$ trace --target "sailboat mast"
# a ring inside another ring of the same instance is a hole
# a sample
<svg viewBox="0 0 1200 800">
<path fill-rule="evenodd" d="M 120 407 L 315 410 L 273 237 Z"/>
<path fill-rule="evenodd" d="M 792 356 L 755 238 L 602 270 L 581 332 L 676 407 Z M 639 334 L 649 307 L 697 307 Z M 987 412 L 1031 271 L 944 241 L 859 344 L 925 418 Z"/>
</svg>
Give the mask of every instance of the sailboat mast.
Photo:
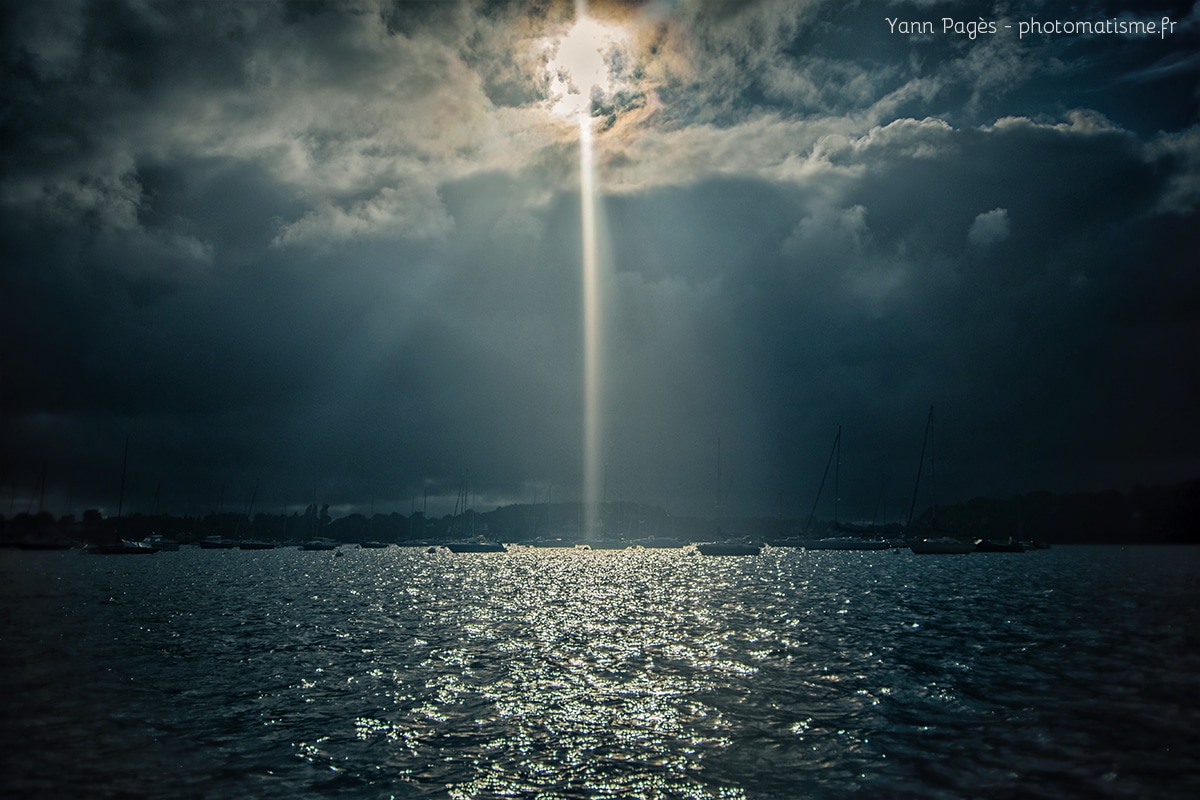
<svg viewBox="0 0 1200 800">
<path fill-rule="evenodd" d="M 876 527 L 880 507 L 883 498 L 886 485 L 886 482 L 881 481 L 881 485 L 873 513 L 871 525 L 873 531 Z"/>
<path fill-rule="evenodd" d="M 837 530 L 839 519 L 838 513 L 840 497 L 840 443 L 842 430 L 842 426 L 839 424 L 835 442 L 836 460 L 835 469 L 834 508 L 834 529 Z"/>
<path fill-rule="evenodd" d="M 806 531 L 810 531 L 815 514 L 827 477 L 830 466 L 839 447 L 841 427 L 839 426 L 838 433 L 828 459 L 825 470 L 823 474 L 808 522 L 806 526 Z"/>
<path fill-rule="evenodd" d="M 933 418 L 933 407 L 931 406 L 928 425 L 929 433 L 930 457 L 930 475 L 931 523 L 932 527 L 935 533 L 937 529 L 936 520 L 936 501 L 937 497 L 936 488 L 936 468 L 934 438 L 934 430 L 932 426 Z"/>
<path fill-rule="evenodd" d="M 923 438 L 922 448 L 919 463 L 917 477 L 910 507 L 906 529 L 910 529 L 915 509 L 920 482 L 921 474 L 925 458 L 926 448 L 929 443 L 933 418 L 933 406 L 931 406 L 929 412 L 926 429 Z"/>
<path fill-rule="evenodd" d="M 252 511 L 258 489 L 259 483 L 256 482 L 251 498 L 248 504 L 245 516 L 248 525 L 252 525 Z M 239 516 L 235 524 L 234 537 L 240 539 L 240 526 L 243 518 Z M 251 535 L 253 536 L 253 530 Z"/>
<path fill-rule="evenodd" d="M 128 449 L 128 436 L 125 441 L 119 494 L 117 520 L 121 518 L 123 506 L 123 497 L 125 486 Z"/>
<path fill-rule="evenodd" d="M 716 497 L 715 506 L 716 528 L 719 535 L 720 532 L 721 504 L 721 440 L 718 436 L 717 445 L 716 482 Z"/>
<path fill-rule="evenodd" d="M 454 507 L 449 528 L 451 535 L 456 531 L 457 520 L 463 493 L 462 486 L 462 476 L 460 472 L 460 487 L 456 494 L 455 506 Z"/>
<path fill-rule="evenodd" d="M 47 475 L 48 462 L 44 461 L 41 475 L 39 493 L 38 509 L 39 519 L 44 509 L 44 501 L 45 487 Z"/>
</svg>

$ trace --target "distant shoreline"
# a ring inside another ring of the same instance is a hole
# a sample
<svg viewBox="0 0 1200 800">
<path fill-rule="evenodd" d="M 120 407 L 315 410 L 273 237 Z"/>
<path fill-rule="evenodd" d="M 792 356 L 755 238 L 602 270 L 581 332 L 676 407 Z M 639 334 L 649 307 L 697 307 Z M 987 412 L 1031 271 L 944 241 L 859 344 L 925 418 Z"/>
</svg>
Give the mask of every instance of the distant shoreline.
<svg viewBox="0 0 1200 800">
<path fill-rule="evenodd" d="M 370 518 L 358 513 L 335 519 L 313 505 L 305 513 L 279 514 L 210 513 L 201 517 L 135 514 L 106 519 L 96 510 L 85 511 L 82 518 L 56 518 L 47 512 L 0 517 L 0 544 L 57 540 L 90 543 L 120 538 L 141 539 L 157 533 L 187 545 L 215 535 L 236 540 L 255 539 L 279 543 L 324 538 L 347 544 L 369 541 L 392 543 L 439 542 L 462 538 L 462 530 L 485 531 L 490 538 L 522 544 L 554 536 L 581 542 L 590 537 L 629 541 L 663 535 L 686 541 L 709 541 L 719 534 L 770 541 L 792 538 L 822 538 L 833 523 L 818 519 L 806 530 L 807 519 L 727 516 L 720 519 L 672 515 L 662 508 L 621 501 L 601 503 L 595 532 L 581 535 L 581 503 L 517 504 L 484 511 L 426 519 L 422 514 L 377 514 Z M 1132 490 L 1079 493 L 1030 492 L 1009 499 L 981 498 L 926 509 L 913 521 L 913 534 L 920 534 L 936 527 L 964 538 L 1036 540 L 1050 544 L 1200 545 L 1200 478 L 1170 486 L 1136 487 Z M 907 532 L 899 522 L 866 526 L 867 532 L 887 538 L 903 537 Z"/>
</svg>

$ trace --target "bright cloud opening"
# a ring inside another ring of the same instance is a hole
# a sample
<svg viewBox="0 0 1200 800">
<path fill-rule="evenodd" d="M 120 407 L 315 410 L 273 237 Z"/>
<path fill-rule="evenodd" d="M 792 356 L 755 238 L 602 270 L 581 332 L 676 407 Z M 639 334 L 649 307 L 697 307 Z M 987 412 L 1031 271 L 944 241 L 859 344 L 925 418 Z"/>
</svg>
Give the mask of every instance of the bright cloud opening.
<svg viewBox="0 0 1200 800">
<path fill-rule="evenodd" d="M 547 66 L 550 77 L 551 112 L 556 117 L 571 118 L 589 114 L 593 97 L 598 94 L 602 99 L 610 98 L 626 84 L 619 72 L 618 65 L 627 59 L 631 46 L 629 33 L 619 26 L 608 24 L 581 14 L 565 36 L 547 44 L 553 55 Z"/>
</svg>

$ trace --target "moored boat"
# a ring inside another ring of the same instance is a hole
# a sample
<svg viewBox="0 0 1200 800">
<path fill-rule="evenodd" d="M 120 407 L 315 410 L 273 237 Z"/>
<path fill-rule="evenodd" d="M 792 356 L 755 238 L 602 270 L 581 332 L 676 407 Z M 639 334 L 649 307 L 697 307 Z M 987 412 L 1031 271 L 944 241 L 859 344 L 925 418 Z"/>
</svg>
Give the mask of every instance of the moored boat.
<svg viewBox="0 0 1200 800">
<path fill-rule="evenodd" d="M 928 538 L 912 539 L 908 541 L 908 546 L 914 554 L 964 554 L 974 552 L 976 548 L 974 542 L 967 541 L 949 536 L 941 536 Z"/>
<path fill-rule="evenodd" d="M 683 542 L 677 539 L 665 537 L 652 537 L 631 542 L 633 546 L 649 549 L 673 549 L 683 547 Z"/>
<path fill-rule="evenodd" d="M 238 545 L 237 540 L 226 539 L 219 536 L 209 536 L 199 541 L 198 543 L 201 549 L 235 549 Z"/>
<path fill-rule="evenodd" d="M 716 464 L 716 516 L 715 525 L 718 541 L 698 543 L 695 550 L 705 556 L 755 556 L 760 554 L 762 548 L 761 544 L 751 542 L 749 537 L 734 538 L 726 535 L 722 532 L 721 520 L 722 504 L 721 457 L 721 441 L 719 437 L 717 441 Z"/>
<path fill-rule="evenodd" d="M 882 550 L 890 548 L 891 544 L 887 540 L 878 539 L 851 537 L 831 537 L 805 542 L 803 547 L 807 550 Z"/>
<path fill-rule="evenodd" d="M 710 556 L 748 556 L 759 555 L 763 547 L 759 544 L 747 542 L 727 541 L 715 542 L 697 543 L 696 550 L 702 554 Z"/>
<path fill-rule="evenodd" d="M 178 551 L 180 548 L 180 543 L 161 534 L 154 533 L 142 540 L 142 541 L 149 546 L 156 548 L 160 551 Z"/>
<path fill-rule="evenodd" d="M 975 552 L 1014 553 L 1023 553 L 1026 549 L 1022 543 L 1011 538 L 1007 541 L 1002 541 L 987 539 L 981 539 L 976 542 L 975 547 Z"/>
<path fill-rule="evenodd" d="M 100 555 L 124 555 L 153 554 L 158 552 L 158 548 L 144 542 L 121 538 L 119 539 L 89 544 L 84 547 L 83 552 L 87 554 Z M 119 524 L 122 514 L 128 452 L 128 438 L 126 438 L 122 463 L 121 482 L 116 520 Z"/>
<path fill-rule="evenodd" d="M 528 543 L 530 547 L 541 548 L 575 548 L 578 544 L 575 539 L 567 537 L 557 536 L 555 537 L 539 537 Z"/>
<path fill-rule="evenodd" d="M 591 540 L 581 543 L 583 547 L 594 550 L 623 550 L 629 548 L 629 543 L 623 540 Z"/>
<path fill-rule="evenodd" d="M 924 436 L 916 481 L 906 529 L 910 533 L 906 543 L 914 554 L 967 554 L 975 551 L 975 542 L 966 540 L 939 532 L 936 516 L 936 501 L 932 503 L 929 523 L 929 529 L 937 535 L 923 538 L 912 533 L 912 525 L 926 452 L 929 451 L 931 495 L 935 493 L 933 487 L 935 479 L 933 444 L 933 427 L 934 407 L 930 406 Z"/>
<path fill-rule="evenodd" d="M 331 551 L 338 548 L 338 543 L 332 540 L 320 538 L 306 541 L 301 544 L 300 549 L 307 551 Z"/>
<path fill-rule="evenodd" d="M 833 520 L 828 532 L 834 534 L 817 539 L 807 539 L 800 542 L 805 550 L 883 550 L 891 547 L 889 542 L 878 537 L 873 527 L 839 522 L 840 482 L 840 449 L 843 427 L 839 425 L 805 531 L 810 531 L 830 467 L 834 466 Z"/>
<path fill-rule="evenodd" d="M 459 541 L 446 543 L 447 549 L 454 553 L 494 553 L 507 552 L 507 548 L 502 543 L 482 540 L 476 541 Z"/>
<path fill-rule="evenodd" d="M 262 550 L 275 549 L 277 546 L 276 542 L 272 541 L 256 539 L 247 539 L 237 542 L 237 548 L 244 550 Z"/>
<path fill-rule="evenodd" d="M 153 554 L 159 552 L 158 549 L 143 542 L 123 539 L 118 542 L 112 543 L 89 544 L 83 548 L 83 553 L 98 555 L 124 555 Z"/>
</svg>

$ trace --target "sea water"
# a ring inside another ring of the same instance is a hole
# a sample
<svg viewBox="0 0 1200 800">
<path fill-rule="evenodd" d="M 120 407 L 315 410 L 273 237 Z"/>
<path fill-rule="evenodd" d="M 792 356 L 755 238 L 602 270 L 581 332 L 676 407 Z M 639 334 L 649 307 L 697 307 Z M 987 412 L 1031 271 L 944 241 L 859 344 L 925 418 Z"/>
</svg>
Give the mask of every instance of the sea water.
<svg viewBox="0 0 1200 800">
<path fill-rule="evenodd" d="M 1191 548 L 1062 547 L 1031 553 L 916 556 L 906 551 L 846 552 L 767 549 L 758 557 L 706 557 L 689 550 L 586 551 L 521 548 L 504 554 L 464 554 L 395 547 L 384 550 L 183 550 L 138 557 L 11 551 L 0 553 L 0 793 L 7 797 L 694 798 L 982 797 L 1200 797 L 1200 552 Z"/>
</svg>

